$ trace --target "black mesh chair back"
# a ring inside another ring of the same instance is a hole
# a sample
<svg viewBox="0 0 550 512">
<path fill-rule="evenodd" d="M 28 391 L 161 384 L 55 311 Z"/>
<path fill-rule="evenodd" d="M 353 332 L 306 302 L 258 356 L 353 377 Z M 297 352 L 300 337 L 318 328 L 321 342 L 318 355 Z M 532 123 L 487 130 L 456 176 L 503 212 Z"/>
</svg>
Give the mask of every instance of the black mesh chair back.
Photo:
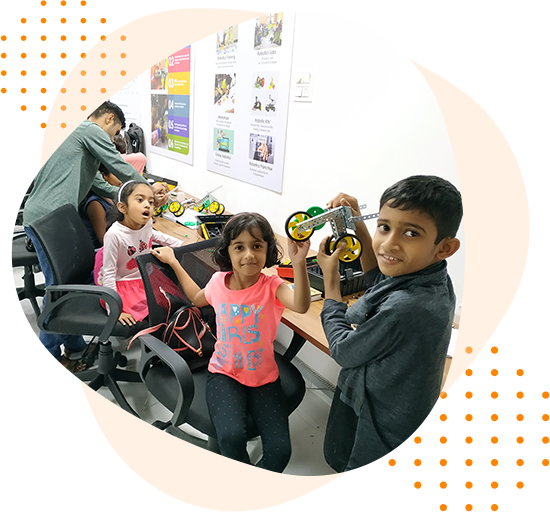
<svg viewBox="0 0 550 512">
<path fill-rule="evenodd" d="M 118 352 L 113 352 L 109 338 L 114 335 L 126 338 L 138 332 L 148 324 L 141 322 L 131 327 L 121 324 L 118 319 L 122 310 L 122 302 L 120 296 L 112 289 L 92 284 L 92 273 L 95 261 L 95 252 L 89 233 L 74 206 L 64 205 L 34 222 L 30 225 L 43 248 L 52 270 L 54 283 L 46 288 L 46 299 L 45 306 L 38 319 L 38 326 L 42 331 L 61 334 L 97 336 L 99 342 L 95 350 L 90 353 L 92 363 L 98 355 L 97 368 L 89 369 L 76 374 L 82 381 L 89 381 L 89 385 L 94 391 L 103 386 L 107 386 L 121 407 L 132 414 L 138 416 L 130 406 L 119 388 L 117 381 L 140 382 L 139 374 L 117 368 L 126 365 L 127 359 Z M 102 306 L 100 300 L 105 301 L 110 309 L 110 315 Z"/>
<path fill-rule="evenodd" d="M 149 313 L 149 325 L 154 326 L 166 322 L 170 313 L 174 313 L 179 307 L 191 304 L 178 282 L 175 274 L 169 265 L 163 264 L 153 254 L 139 256 L 136 260 L 142 277 L 147 298 Z M 217 270 L 212 259 L 213 249 L 216 244 L 216 239 L 211 239 L 174 249 L 175 255 L 187 272 L 195 281 L 199 287 L 203 288 Z M 215 315 L 211 306 L 201 308 L 201 313 L 212 329 L 215 334 Z M 166 298 L 165 294 L 170 295 L 170 303 Z"/>
<path fill-rule="evenodd" d="M 38 162 L 19 162 L 15 160 L 4 158 L 4 206 L 11 207 L 14 198 L 23 194 L 29 194 L 34 186 L 34 180 L 38 166 Z"/>
<path fill-rule="evenodd" d="M 95 251 L 88 232 L 82 220 L 73 205 L 65 205 L 32 223 L 31 227 L 39 239 L 48 257 L 54 278 L 54 284 L 82 284 L 89 283 L 95 260 Z"/>
</svg>

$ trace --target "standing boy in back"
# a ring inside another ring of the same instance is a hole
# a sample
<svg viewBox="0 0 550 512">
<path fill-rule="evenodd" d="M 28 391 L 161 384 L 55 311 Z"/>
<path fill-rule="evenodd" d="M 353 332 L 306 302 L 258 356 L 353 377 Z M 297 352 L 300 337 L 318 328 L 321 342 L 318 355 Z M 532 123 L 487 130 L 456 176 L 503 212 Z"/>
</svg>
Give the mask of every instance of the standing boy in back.
<svg viewBox="0 0 550 512">
<path fill-rule="evenodd" d="M 428 415 L 438 398 L 451 331 L 455 305 L 455 296 L 445 260 L 459 250 L 460 242 L 455 237 L 462 218 L 462 203 L 460 193 L 450 182 L 435 176 L 413 176 L 400 181 L 385 191 L 381 198 L 376 231 L 372 239 L 363 221 L 356 224 L 356 234 L 362 245 L 361 264 L 367 279 L 367 292 L 349 309 L 341 298 L 338 258 L 345 247 L 341 244 L 330 257 L 325 250 L 326 239 L 320 244 L 318 260 L 324 275 L 325 301 L 321 317 L 332 357 L 342 367 L 329 416 L 324 445 L 325 460 L 338 472 L 355 469 L 386 455 L 411 436 Z M 353 216 L 361 216 L 356 198 L 339 193 L 327 207 L 350 206 Z"/>
<path fill-rule="evenodd" d="M 146 182 L 144 178 L 129 164 L 124 161 L 113 143 L 114 138 L 125 125 L 125 117 L 123 111 L 114 103 L 107 101 L 101 105 L 64 140 L 40 170 L 34 181 L 34 186 L 25 206 L 23 214 L 23 224 L 27 235 L 34 245 L 44 278 L 46 287 L 53 284 L 53 272 L 45 253 L 30 224 L 66 204 L 72 204 L 76 209 L 92 188 L 98 195 L 115 199 L 119 188 L 111 185 L 104 180 L 98 170 L 101 164 L 122 182 L 133 180 Z M 68 359 L 79 360 L 87 345 L 81 335 L 63 335 L 40 331 L 39 339 L 52 355 L 61 361 L 64 366 L 73 368 Z M 85 365 L 77 363 L 74 367 L 78 370 L 85 369 Z M 64 357 L 61 352 L 62 344 L 64 348 Z"/>
</svg>

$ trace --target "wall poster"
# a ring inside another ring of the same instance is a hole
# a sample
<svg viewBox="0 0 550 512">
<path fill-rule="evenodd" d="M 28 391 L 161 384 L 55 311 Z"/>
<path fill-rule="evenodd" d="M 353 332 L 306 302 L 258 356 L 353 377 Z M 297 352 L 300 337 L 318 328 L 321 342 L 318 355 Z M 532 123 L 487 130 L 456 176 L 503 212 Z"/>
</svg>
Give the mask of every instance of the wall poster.
<svg viewBox="0 0 550 512">
<path fill-rule="evenodd" d="M 171 55 L 152 66 L 150 75 L 151 83 L 151 152 L 174 158 L 188 164 L 193 165 L 192 144 L 192 130 L 193 108 L 192 104 L 193 86 L 192 74 L 193 54 L 191 46 L 188 46 Z"/>
<path fill-rule="evenodd" d="M 294 16 L 286 13 L 273 13 L 239 25 L 228 27 L 213 36 L 212 47 L 213 63 L 212 70 L 212 91 L 209 114 L 209 147 L 207 161 L 208 170 L 278 192 L 282 191 L 283 170 L 293 42 Z"/>
</svg>

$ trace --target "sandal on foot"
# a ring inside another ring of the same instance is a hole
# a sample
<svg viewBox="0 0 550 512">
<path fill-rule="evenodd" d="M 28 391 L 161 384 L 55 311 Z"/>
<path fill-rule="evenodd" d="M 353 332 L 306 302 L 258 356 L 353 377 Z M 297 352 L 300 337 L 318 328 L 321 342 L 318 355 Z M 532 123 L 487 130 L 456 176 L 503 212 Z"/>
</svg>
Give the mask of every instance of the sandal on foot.
<svg viewBox="0 0 550 512">
<path fill-rule="evenodd" d="M 87 358 L 91 358 L 97 346 L 97 342 L 94 341 L 93 343 L 89 343 L 81 350 L 77 352 L 68 348 L 63 348 L 63 355 L 72 361 L 77 361 L 80 359 L 86 360 Z"/>
<path fill-rule="evenodd" d="M 51 373 L 72 373 L 83 372 L 88 367 L 81 361 L 72 361 L 65 357 L 55 364 L 46 364 L 38 359 L 36 361 L 36 366 L 34 370 L 36 374 L 41 376 L 48 375 Z"/>
</svg>

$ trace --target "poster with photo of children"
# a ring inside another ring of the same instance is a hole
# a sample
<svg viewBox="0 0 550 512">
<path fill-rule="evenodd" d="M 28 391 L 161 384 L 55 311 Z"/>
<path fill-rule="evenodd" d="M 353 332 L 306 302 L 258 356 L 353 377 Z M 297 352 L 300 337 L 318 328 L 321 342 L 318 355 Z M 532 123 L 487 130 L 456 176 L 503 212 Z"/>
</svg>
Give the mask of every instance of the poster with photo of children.
<svg viewBox="0 0 550 512">
<path fill-rule="evenodd" d="M 151 67 L 151 151 L 188 163 L 192 165 L 192 126 L 191 122 L 193 105 L 192 99 L 192 50 L 190 45 L 167 57 Z"/>
<path fill-rule="evenodd" d="M 254 41 L 254 49 L 264 49 L 281 46 L 283 38 L 283 13 L 276 13 L 274 14 L 267 14 L 255 20 Z"/>
<path fill-rule="evenodd" d="M 232 54 L 221 53 L 221 33 L 214 34 L 211 46 L 212 76 L 214 83 L 214 97 L 209 97 L 209 128 L 213 138 L 213 143 L 207 155 L 207 170 L 276 192 L 282 192 L 286 130 L 289 101 L 295 15 L 291 13 L 276 13 L 264 15 L 233 27 L 232 34 L 238 33 L 239 43 Z"/>
</svg>

